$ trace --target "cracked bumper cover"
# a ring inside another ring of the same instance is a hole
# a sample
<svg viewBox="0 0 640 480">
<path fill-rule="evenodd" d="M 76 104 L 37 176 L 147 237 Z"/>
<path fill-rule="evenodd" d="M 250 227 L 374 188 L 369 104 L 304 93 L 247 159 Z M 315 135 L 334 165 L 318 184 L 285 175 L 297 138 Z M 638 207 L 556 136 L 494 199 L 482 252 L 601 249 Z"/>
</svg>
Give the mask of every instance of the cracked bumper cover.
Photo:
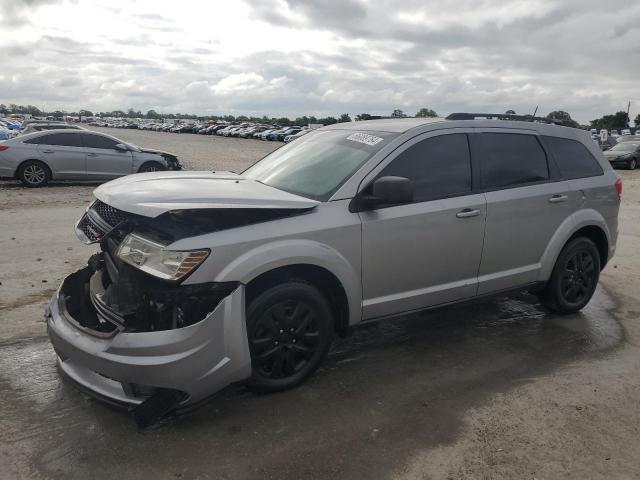
<svg viewBox="0 0 640 480">
<path fill-rule="evenodd" d="M 65 301 L 60 288 L 51 300 L 47 312 L 48 333 L 57 355 L 60 370 L 84 390 L 104 400 L 114 403 L 134 406 L 143 402 L 147 397 L 139 394 L 137 387 L 180 390 L 189 396 L 180 406 L 194 404 L 210 396 L 230 384 L 247 379 L 251 374 L 251 363 L 246 332 L 244 286 L 240 285 L 217 305 L 202 321 L 186 327 L 152 332 L 119 332 L 109 338 L 100 338 L 85 332 L 66 310 Z"/>
</svg>

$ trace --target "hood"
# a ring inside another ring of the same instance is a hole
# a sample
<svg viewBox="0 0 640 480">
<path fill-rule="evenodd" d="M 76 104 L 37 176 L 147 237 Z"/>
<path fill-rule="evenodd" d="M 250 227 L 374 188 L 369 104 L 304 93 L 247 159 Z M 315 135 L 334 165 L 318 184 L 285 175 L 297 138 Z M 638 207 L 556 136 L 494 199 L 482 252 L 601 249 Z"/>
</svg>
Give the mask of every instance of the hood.
<svg viewBox="0 0 640 480">
<path fill-rule="evenodd" d="M 157 155 L 177 157 L 175 154 L 168 152 L 152 149 L 138 147 L 140 151 L 140 152 L 144 153 L 159 154 Z"/>
<path fill-rule="evenodd" d="M 607 151 L 603 151 L 603 155 L 607 158 L 614 158 L 628 156 L 633 154 L 633 152 L 629 152 L 617 151 L 605 150 Z"/>
<path fill-rule="evenodd" d="M 149 217 L 156 217 L 168 211 L 175 210 L 218 208 L 269 209 L 302 209 L 313 208 L 320 202 L 283 191 L 230 172 L 165 171 L 129 175 L 99 186 L 94 192 L 94 196 L 103 202 L 123 211 Z"/>
</svg>

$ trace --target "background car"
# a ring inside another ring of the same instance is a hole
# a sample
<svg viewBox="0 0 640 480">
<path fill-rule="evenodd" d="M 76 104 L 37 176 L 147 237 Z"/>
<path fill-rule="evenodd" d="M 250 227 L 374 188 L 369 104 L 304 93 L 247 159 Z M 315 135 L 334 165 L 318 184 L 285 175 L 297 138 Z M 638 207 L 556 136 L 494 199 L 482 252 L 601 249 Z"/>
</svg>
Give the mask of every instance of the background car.
<svg viewBox="0 0 640 480">
<path fill-rule="evenodd" d="M 19 133 L 22 135 L 45 130 L 52 130 L 69 129 L 78 130 L 83 128 L 79 126 L 64 123 L 57 122 L 53 123 L 32 123 L 27 126 Z"/>
<path fill-rule="evenodd" d="M 42 187 L 51 180 L 70 180 L 103 181 L 138 172 L 148 172 L 162 170 L 178 170 L 183 169 L 176 156 L 169 153 L 146 149 L 130 144 L 111 136 L 85 130 L 48 130 L 15 137 L 0 144 L 0 177 L 19 179 L 27 187 Z"/>
<path fill-rule="evenodd" d="M 605 157 L 614 167 L 619 166 L 623 166 L 630 170 L 637 168 L 640 161 L 640 142 L 636 141 L 623 141 L 625 142 L 620 142 L 603 153 Z"/>
</svg>

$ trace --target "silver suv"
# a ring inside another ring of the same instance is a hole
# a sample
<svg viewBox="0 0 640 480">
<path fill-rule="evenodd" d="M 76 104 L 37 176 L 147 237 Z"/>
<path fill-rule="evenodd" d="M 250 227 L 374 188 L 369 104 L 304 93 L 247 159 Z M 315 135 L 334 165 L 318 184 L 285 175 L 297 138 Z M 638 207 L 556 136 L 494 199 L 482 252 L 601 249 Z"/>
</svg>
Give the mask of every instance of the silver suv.
<svg viewBox="0 0 640 480">
<path fill-rule="evenodd" d="M 234 382 L 247 381 L 254 389 L 270 392 L 298 385 L 320 365 L 335 333 L 343 334 L 358 323 L 522 289 L 535 292 L 549 309 L 566 315 L 584 308 L 594 292 L 600 272 L 615 252 L 621 183 L 586 131 L 534 122 L 490 120 L 455 114 L 447 119 L 396 119 L 340 124 L 318 129 L 268 155 L 241 174 L 218 172 L 167 172 L 135 175 L 106 183 L 95 190 L 95 199 L 75 228 L 84 243 L 99 242 L 101 251 L 90 259 L 88 266 L 68 276 L 48 306 L 48 326 L 61 371 L 85 389 L 109 401 L 132 405 L 147 418 L 199 401 Z"/>
<path fill-rule="evenodd" d="M 0 177 L 19 179 L 25 186 L 32 187 L 44 186 L 51 180 L 100 181 L 109 180 L 133 173 L 166 170 L 178 170 L 182 168 L 175 155 L 165 152 L 140 148 L 111 136 L 87 130 L 64 126 L 68 130 L 52 129 L 22 135 L 0 143 Z"/>
</svg>

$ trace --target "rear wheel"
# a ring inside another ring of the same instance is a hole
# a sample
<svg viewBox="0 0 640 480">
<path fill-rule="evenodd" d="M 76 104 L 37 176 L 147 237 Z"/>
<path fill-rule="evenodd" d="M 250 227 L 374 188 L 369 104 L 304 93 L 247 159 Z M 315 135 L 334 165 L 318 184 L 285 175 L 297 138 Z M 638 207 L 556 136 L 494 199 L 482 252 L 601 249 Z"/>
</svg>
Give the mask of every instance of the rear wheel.
<svg viewBox="0 0 640 480">
<path fill-rule="evenodd" d="M 149 162 L 145 162 L 140 168 L 138 172 L 141 173 L 149 172 L 162 171 L 167 170 L 165 169 L 167 168 L 160 163 L 155 161 L 151 161 Z"/>
<path fill-rule="evenodd" d="M 34 188 L 43 186 L 47 184 L 51 178 L 51 171 L 44 163 L 36 160 L 30 160 L 23 163 L 18 170 L 18 178 L 25 186 Z"/>
<path fill-rule="evenodd" d="M 599 277 L 600 269 L 600 256 L 597 247 L 589 238 L 579 237 L 570 242 L 564 247 L 557 260 L 551 277 L 542 296 L 542 301 L 545 306 L 558 313 L 567 314 L 579 311 L 589 302 L 595 291 Z"/>
<path fill-rule="evenodd" d="M 270 287 L 251 300 L 247 309 L 248 338 L 252 361 L 252 376 L 249 383 L 252 388 L 264 392 L 272 392 L 291 388 L 299 384 L 316 370 L 326 355 L 330 346 L 334 322 L 332 310 L 326 298 L 319 290 L 309 283 L 295 279 Z"/>
</svg>

